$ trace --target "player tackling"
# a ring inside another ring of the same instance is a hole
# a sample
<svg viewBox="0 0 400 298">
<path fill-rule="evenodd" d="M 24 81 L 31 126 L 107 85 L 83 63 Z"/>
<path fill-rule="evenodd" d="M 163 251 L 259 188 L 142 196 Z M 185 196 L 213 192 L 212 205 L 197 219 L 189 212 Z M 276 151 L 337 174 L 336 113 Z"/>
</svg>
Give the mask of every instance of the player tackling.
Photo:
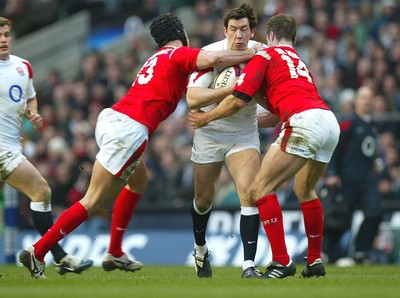
<svg viewBox="0 0 400 298">
<path fill-rule="evenodd" d="M 94 164 L 91 180 L 87 192 L 81 200 L 62 213 L 54 225 L 32 246 L 21 251 L 19 258 L 21 262 L 29 271 L 33 277 L 38 278 L 42 277 L 45 269 L 44 257 L 55 244 L 74 230 L 90 217 L 107 208 L 118 197 L 114 210 L 112 224 L 115 228 L 114 221 L 118 221 L 118 225 L 127 225 L 131 218 L 135 204 L 125 198 L 143 179 L 147 179 L 146 166 L 140 162 L 140 158 L 146 146 L 148 139 L 156 130 L 159 124 L 169 116 L 176 108 L 186 89 L 188 77 L 193 71 L 216 65 L 227 65 L 238 64 L 252 58 L 257 50 L 251 49 L 240 51 L 206 51 L 188 47 L 189 41 L 185 30 L 181 21 L 173 13 L 166 13 L 155 18 L 150 27 L 151 34 L 160 49 L 144 64 L 127 94 L 121 98 L 119 102 L 110 108 L 104 109 L 99 115 L 96 126 L 96 140 L 100 148 Z M 109 252 L 103 262 L 104 269 L 109 270 L 118 269 L 130 271 L 134 271 L 141 268 L 142 264 L 128 259 L 119 247 L 117 256 Z M 125 230 L 121 229 L 119 237 L 123 236 Z M 128 266 L 134 264 L 133 268 Z M 143 182 L 142 187 L 147 183 Z"/>
<path fill-rule="evenodd" d="M 323 210 L 315 189 L 318 181 L 326 169 L 338 141 L 340 129 L 336 118 L 319 95 L 314 83 L 314 80 L 306 65 L 299 57 L 294 48 L 296 33 L 296 23 L 293 17 L 286 14 L 279 14 L 269 19 L 266 24 L 267 42 L 269 48 L 262 50 L 247 64 L 237 82 L 233 94 L 224 99 L 215 109 L 206 113 L 192 112 L 187 116 L 194 127 L 202 127 L 214 120 L 231 115 L 245 107 L 255 93 L 261 88 L 265 88 L 265 98 L 270 111 L 279 116 L 282 122 L 281 133 L 275 142 L 271 145 L 262 162 L 261 167 L 250 189 L 250 194 L 258 209 L 261 221 L 271 246 L 272 259 L 263 275 L 264 278 L 283 278 L 295 275 L 296 267 L 288 254 L 286 246 L 281 208 L 275 192 L 282 183 L 294 176 L 294 191 L 299 201 L 303 215 L 308 244 L 307 264 L 301 273 L 302 277 L 325 276 L 325 269 L 322 261 L 321 252 L 323 229 Z"/>
</svg>

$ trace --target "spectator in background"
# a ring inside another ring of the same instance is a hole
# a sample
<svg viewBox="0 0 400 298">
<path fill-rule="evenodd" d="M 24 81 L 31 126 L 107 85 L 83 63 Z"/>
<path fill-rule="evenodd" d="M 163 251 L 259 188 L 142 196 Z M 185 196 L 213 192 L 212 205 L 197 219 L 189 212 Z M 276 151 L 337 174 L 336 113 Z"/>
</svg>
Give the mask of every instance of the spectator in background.
<svg viewBox="0 0 400 298">
<path fill-rule="evenodd" d="M 372 102 L 374 94 L 368 86 L 362 86 L 357 91 L 354 101 L 354 113 L 340 122 L 341 134 L 337 148 L 328 167 L 324 183 L 329 188 L 337 187 L 342 195 L 344 204 L 348 206 L 347 213 L 343 214 L 343 218 L 337 217 L 337 221 L 346 222 L 350 225 L 353 213 L 356 209 L 361 208 L 365 216 L 355 239 L 355 251 L 350 253 L 350 257 L 357 263 L 363 264 L 369 262 L 369 253 L 372 248 L 374 239 L 378 232 L 380 223 L 383 218 L 383 202 L 378 189 L 379 169 L 375 168 L 378 156 L 377 139 L 377 132 L 371 120 Z M 351 226 L 343 226 L 335 227 L 325 226 L 323 242 L 323 252 L 333 261 L 334 248 L 345 232 Z M 326 215 L 325 221 L 336 221 Z M 333 210 L 336 206 L 327 206 Z"/>
</svg>

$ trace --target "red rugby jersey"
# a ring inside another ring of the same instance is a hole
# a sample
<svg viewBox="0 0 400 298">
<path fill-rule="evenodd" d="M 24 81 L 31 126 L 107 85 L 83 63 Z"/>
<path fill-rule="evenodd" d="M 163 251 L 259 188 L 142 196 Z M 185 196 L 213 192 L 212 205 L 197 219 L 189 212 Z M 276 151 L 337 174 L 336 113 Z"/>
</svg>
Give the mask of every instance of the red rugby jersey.
<svg viewBox="0 0 400 298">
<path fill-rule="evenodd" d="M 126 95 L 121 98 L 120 101 L 112 106 L 113 109 L 126 115 L 148 127 L 150 135 L 154 133 L 160 123 L 173 113 L 177 106 L 179 101 L 184 95 L 188 81 L 189 75 L 196 70 L 196 61 L 200 50 L 183 46 L 178 48 L 172 47 L 165 47 L 160 49 L 150 58 L 146 62 L 140 70 L 133 84 Z"/>
<path fill-rule="evenodd" d="M 329 109 L 318 93 L 313 78 L 306 65 L 299 57 L 297 53 L 291 46 L 284 45 L 270 47 L 258 52 L 249 62 L 243 70 L 236 84 L 234 91 L 234 95 L 247 101 L 255 94 L 258 89 L 265 90 L 265 98 L 270 111 L 277 115 L 284 122 L 293 114 L 306 110 L 316 108 L 325 109 Z"/>
</svg>

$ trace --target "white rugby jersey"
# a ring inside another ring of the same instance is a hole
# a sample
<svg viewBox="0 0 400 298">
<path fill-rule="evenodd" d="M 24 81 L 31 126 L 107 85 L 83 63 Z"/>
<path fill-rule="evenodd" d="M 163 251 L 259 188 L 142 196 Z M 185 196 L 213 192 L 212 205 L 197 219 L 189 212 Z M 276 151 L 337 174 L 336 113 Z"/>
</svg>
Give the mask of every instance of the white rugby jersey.
<svg viewBox="0 0 400 298">
<path fill-rule="evenodd" d="M 245 130 L 253 128 L 257 128 L 257 104 L 254 99 L 243 108 L 236 113 L 228 117 L 212 121 L 204 128 L 210 129 L 211 128 L 228 132 L 237 132 L 240 130 Z M 210 88 L 215 78 L 224 67 L 214 67 L 212 71 L 205 72 L 201 71 L 192 73 L 189 80 L 188 87 L 201 87 Z M 203 47 L 204 50 L 214 51 L 219 50 L 224 50 L 228 49 L 227 43 L 227 39 L 225 39 L 208 45 Z M 217 106 L 217 102 L 206 107 L 200 109 L 206 112 L 212 110 Z M 258 42 L 250 40 L 247 47 L 254 47 Z"/>
<path fill-rule="evenodd" d="M 22 121 L 26 111 L 27 100 L 34 97 L 36 94 L 33 84 L 33 75 L 31 66 L 28 61 L 14 55 L 10 55 L 10 59 L 6 61 L 0 60 L 0 150 L 6 148 L 20 148 L 21 138 L 21 131 Z"/>
</svg>

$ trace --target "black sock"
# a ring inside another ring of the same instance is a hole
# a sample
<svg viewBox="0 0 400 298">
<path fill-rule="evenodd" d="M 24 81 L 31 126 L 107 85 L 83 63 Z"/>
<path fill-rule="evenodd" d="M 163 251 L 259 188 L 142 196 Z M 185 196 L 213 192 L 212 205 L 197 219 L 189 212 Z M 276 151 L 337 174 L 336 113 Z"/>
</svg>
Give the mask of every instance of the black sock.
<svg viewBox="0 0 400 298">
<path fill-rule="evenodd" d="M 191 212 L 193 227 L 193 231 L 196 245 L 202 246 L 205 245 L 206 241 L 205 242 L 206 229 L 209 218 L 210 217 L 211 209 L 206 213 L 201 215 L 202 214 L 198 214 L 194 208 L 194 203 L 193 201 L 191 208 Z"/>
<path fill-rule="evenodd" d="M 243 215 L 242 213 L 240 220 L 240 231 L 244 252 L 244 261 L 249 260 L 254 260 L 256 255 L 258 235 L 260 223 L 260 219 L 259 214 L 249 215 Z"/>
<path fill-rule="evenodd" d="M 35 226 L 39 233 L 43 236 L 53 225 L 53 220 L 51 212 L 41 212 L 32 210 L 31 209 L 33 222 Z M 67 254 L 61 247 L 57 242 L 52 248 L 51 251 L 53 255 L 54 259 L 54 261 L 58 263 L 61 259 L 67 255 Z"/>
</svg>

